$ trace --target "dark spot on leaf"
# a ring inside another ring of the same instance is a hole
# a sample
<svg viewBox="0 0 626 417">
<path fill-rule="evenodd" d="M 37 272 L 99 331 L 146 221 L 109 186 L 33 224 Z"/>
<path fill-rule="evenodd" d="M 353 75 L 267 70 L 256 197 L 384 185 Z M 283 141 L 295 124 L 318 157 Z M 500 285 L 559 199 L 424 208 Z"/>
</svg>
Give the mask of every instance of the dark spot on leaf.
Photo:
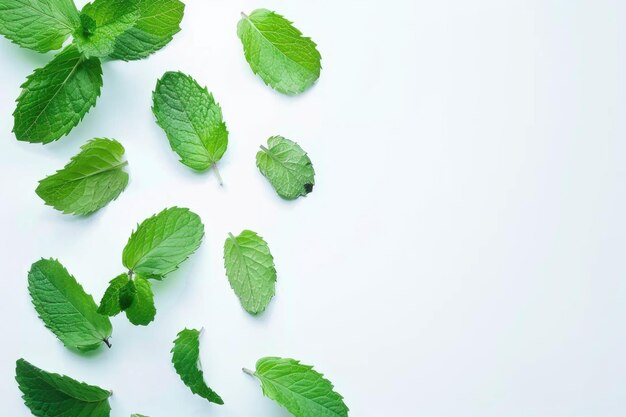
<svg viewBox="0 0 626 417">
<path fill-rule="evenodd" d="M 314 184 L 308 183 L 304 185 L 304 188 L 307 194 L 310 193 L 313 189 Z"/>
</svg>

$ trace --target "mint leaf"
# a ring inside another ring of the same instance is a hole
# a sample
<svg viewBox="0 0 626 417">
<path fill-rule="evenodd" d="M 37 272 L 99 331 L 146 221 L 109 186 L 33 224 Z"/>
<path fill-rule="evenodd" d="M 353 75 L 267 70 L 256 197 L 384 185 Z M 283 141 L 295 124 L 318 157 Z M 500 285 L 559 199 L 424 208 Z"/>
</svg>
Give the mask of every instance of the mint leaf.
<svg viewBox="0 0 626 417">
<path fill-rule="evenodd" d="M 86 351 L 94 350 L 104 342 L 108 345 L 108 339 L 111 335 L 112 329 L 109 319 L 97 312 L 97 307 L 91 295 L 87 294 L 76 280 L 57 260 L 47 259 L 41 259 L 32 265 L 28 275 L 28 288 L 34 307 L 47 328 L 51 330 L 66 347 Z"/>
<path fill-rule="evenodd" d="M 124 273 L 110 281 L 109 286 L 105 292 L 101 300 L 100 305 L 98 308 L 98 313 L 108 316 L 114 316 L 120 313 L 123 309 L 120 300 L 122 290 L 130 283 L 128 275 Z"/>
<path fill-rule="evenodd" d="M 73 157 L 67 165 L 62 169 L 40 181 L 36 191 L 37 195 L 47 204 L 64 213 L 70 213 L 78 215 L 85 215 L 98 210 L 117 198 L 128 184 L 128 174 L 122 169 L 128 163 L 123 159 L 124 149 L 119 142 L 109 139 L 93 139 L 81 147 L 81 152 Z"/>
<path fill-rule="evenodd" d="M 70 45 L 51 60 L 45 67 L 35 70 L 22 86 L 22 91 L 17 100 L 17 105 L 14 115 L 14 131 L 18 140 L 44 144 L 58 139 L 62 136 L 68 134 L 78 123 L 95 103 L 102 85 L 102 74 L 100 61 L 95 58 L 85 59 L 74 45 Z"/>
<path fill-rule="evenodd" d="M 39 417 L 74 416 L 109 417 L 111 411 L 108 400 L 112 393 L 98 387 L 80 382 L 66 376 L 47 372 L 36 367 L 22 358 L 16 361 L 16 379 L 25 404 L 30 410 L 32 414 Z"/>
<path fill-rule="evenodd" d="M 139 0 L 139 18 L 133 26 L 116 39 L 113 52 L 109 57 L 126 61 L 142 59 L 159 50 L 169 43 L 174 35 L 180 31 L 180 25 L 184 12 L 184 4 L 178 0 Z"/>
<path fill-rule="evenodd" d="M 193 329 L 184 329 L 177 335 L 177 339 L 174 342 L 172 362 L 176 371 L 185 385 L 189 387 L 193 393 L 198 395 L 216 404 L 223 404 L 221 397 L 206 385 L 200 363 L 199 352 L 199 343 L 200 331 Z"/>
<path fill-rule="evenodd" d="M 47 52 L 53 50 L 60 49 L 67 38 L 80 25 L 78 12 L 72 0 L 1 0 L 0 5 L 0 33 L 13 42 L 23 47 L 40 52 Z"/>
<path fill-rule="evenodd" d="M 113 52 L 117 40 L 121 35 L 134 26 L 140 16 L 139 4 L 139 0 L 96 0 L 92 3 L 89 3 L 82 9 L 81 14 L 82 30 L 77 31 L 75 37 L 75 41 L 80 51 L 87 57 L 103 57 L 107 56 Z"/>
<path fill-rule="evenodd" d="M 238 35 L 243 45 L 245 57 L 254 73 L 259 75 L 265 83 L 281 93 L 288 94 L 297 94 L 303 92 L 313 85 L 320 75 L 321 65 L 321 57 L 313 41 L 305 36 L 286 19 L 277 13 L 264 9 L 254 10 L 248 17 L 244 13 L 238 25 Z"/>
<path fill-rule="evenodd" d="M 231 287 L 239 298 L 244 309 L 249 313 L 255 315 L 264 311 L 275 293 L 276 272 L 272 255 L 266 242 L 255 232 L 248 230 L 244 230 L 236 237 L 230 233 L 224 244 L 224 257 L 226 273 Z"/>
<path fill-rule="evenodd" d="M 166 209 L 142 222 L 132 234 L 123 252 L 123 263 L 125 267 L 134 272 L 147 278 L 161 279 L 166 275 L 173 271 L 199 247 L 204 233 L 204 227 L 198 215 L 185 208 L 174 207 Z"/>
<path fill-rule="evenodd" d="M 153 111 L 159 124 L 165 132 L 172 148 L 181 158 L 181 162 L 194 170 L 203 171 L 213 166 L 220 182 L 222 182 L 215 164 L 220 160 L 226 150 L 228 142 L 228 132 L 222 117 L 221 109 L 206 88 L 202 88 L 193 78 L 180 72 L 167 72 L 157 83 L 153 96 Z"/>
<path fill-rule="evenodd" d="M 312 191 L 315 182 L 314 178 L 315 174 L 311 161 L 306 153 L 297 143 L 279 136 L 274 136 L 268 139 L 268 148 L 261 146 L 261 151 L 257 152 L 256 161 L 257 166 L 261 172 L 270 182 L 278 194 L 283 198 L 290 200 L 298 198 L 300 196 L 305 196 Z"/>
<path fill-rule="evenodd" d="M 264 395 L 275 401 L 285 408 L 296 417 L 347 417 L 349 409 L 345 404 L 341 395 L 334 391 L 332 383 L 323 377 L 323 375 L 315 371 L 312 366 L 304 365 L 295 359 L 272 357 L 266 357 L 257 361 L 255 373 L 244 368 L 245 373 L 256 376 L 260 380 Z"/>
<path fill-rule="evenodd" d="M 150 283 L 144 278 L 140 276 L 136 276 L 134 281 L 132 299 L 129 306 L 124 308 L 127 317 L 132 324 L 137 325 L 147 325 L 154 320 L 156 313 L 156 309 L 154 304 L 153 295 Z"/>
<path fill-rule="evenodd" d="M 121 310 L 124 311 L 130 307 L 133 302 L 135 298 L 137 293 L 137 289 L 135 283 L 132 279 L 128 279 L 128 280 L 124 286 L 120 288 L 119 295 L 119 305 Z"/>
</svg>

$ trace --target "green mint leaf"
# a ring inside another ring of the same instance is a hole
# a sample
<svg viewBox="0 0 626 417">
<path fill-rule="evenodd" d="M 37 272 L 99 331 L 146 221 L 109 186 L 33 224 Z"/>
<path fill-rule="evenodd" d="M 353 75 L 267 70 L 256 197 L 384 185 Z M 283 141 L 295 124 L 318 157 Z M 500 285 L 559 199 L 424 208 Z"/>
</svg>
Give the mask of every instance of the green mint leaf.
<svg viewBox="0 0 626 417">
<path fill-rule="evenodd" d="M 128 275 L 124 273 L 110 281 L 109 286 L 105 292 L 101 300 L 100 305 L 98 308 L 98 313 L 108 316 L 114 316 L 118 314 L 123 310 L 121 304 L 120 295 L 123 288 L 125 288 L 130 281 Z"/>
<path fill-rule="evenodd" d="M 273 259 L 267 243 L 256 232 L 245 230 L 235 238 L 231 233 L 225 242 L 224 251 L 225 270 L 231 286 L 240 300 L 243 307 L 248 313 L 255 315 L 264 311 L 275 293 L 276 272 Z"/>
<path fill-rule="evenodd" d="M 165 132 L 172 148 L 181 158 L 181 162 L 195 170 L 202 171 L 214 166 L 221 158 L 226 150 L 228 142 L 228 132 L 222 117 L 221 109 L 206 88 L 202 88 L 193 78 L 180 72 L 167 72 L 157 83 L 153 96 L 153 111 L 159 124 Z M 219 179 L 219 173 L 215 167 L 216 173 Z"/>
<path fill-rule="evenodd" d="M 38 417 L 74 416 L 109 417 L 111 411 L 108 399 L 111 395 L 111 392 L 98 387 L 77 381 L 67 376 L 47 372 L 36 367 L 22 358 L 16 361 L 16 379 L 25 404 L 30 410 L 32 414 Z"/>
<path fill-rule="evenodd" d="M 283 198 L 290 200 L 306 195 L 311 192 L 315 183 L 314 179 L 315 173 L 311 161 L 306 153 L 297 143 L 279 136 L 275 136 L 268 139 L 268 148 L 262 146 L 256 157 L 256 164 L 260 171 L 269 181 L 278 194 Z"/>
<path fill-rule="evenodd" d="M 314 42 L 310 38 L 304 37 L 300 31 L 294 27 L 292 23 L 277 13 L 264 9 L 254 10 L 248 17 L 244 13 L 238 25 L 238 35 L 243 45 L 245 57 L 254 73 L 259 75 L 265 83 L 281 93 L 293 95 L 300 93 L 311 87 L 320 76 L 321 64 L 321 57 Z"/>
<path fill-rule="evenodd" d="M 107 344 L 112 332 L 112 327 L 108 318 L 98 313 L 96 305 L 91 295 L 87 294 L 76 280 L 57 260 L 47 259 L 41 259 L 33 264 L 28 274 L 28 288 L 34 307 L 47 328 L 51 330 L 66 347 L 84 351 L 89 351 L 98 348 L 103 342 Z"/>
<path fill-rule="evenodd" d="M 72 0 L 1 0 L 0 5 L 0 33 L 13 42 L 23 47 L 44 53 L 49 51 L 60 49 L 67 38 L 80 25 L 78 12 Z"/>
<path fill-rule="evenodd" d="M 156 309 L 154 304 L 153 295 L 150 283 L 144 278 L 139 275 L 135 277 L 133 286 L 134 290 L 132 301 L 129 306 L 125 308 L 125 312 L 130 322 L 135 325 L 147 325 L 154 320 L 156 313 Z"/>
<path fill-rule="evenodd" d="M 272 357 L 265 357 L 256 362 L 256 373 L 245 369 L 244 372 L 255 376 L 260 380 L 264 394 L 285 408 L 296 417 L 347 417 L 349 409 L 345 404 L 341 395 L 334 391 L 333 385 L 321 374 L 315 371 L 312 366 L 304 365 L 295 359 Z"/>
<path fill-rule="evenodd" d="M 81 147 L 81 152 L 73 157 L 67 165 L 62 169 L 40 181 L 36 191 L 37 195 L 47 204 L 64 213 L 70 213 L 78 215 L 85 215 L 98 210 L 117 198 L 128 184 L 128 174 L 122 169 L 128 163 L 123 159 L 124 149 L 119 142 L 109 139 L 93 139 Z"/>
<path fill-rule="evenodd" d="M 177 335 L 177 339 L 174 342 L 172 362 L 176 371 L 185 385 L 189 387 L 193 393 L 202 397 L 213 403 L 220 404 L 224 403 L 219 395 L 206 385 L 200 363 L 199 352 L 199 343 L 200 331 L 193 329 L 184 329 Z"/>
<path fill-rule="evenodd" d="M 119 295 L 119 305 L 121 310 L 124 311 L 130 307 L 134 300 L 137 293 L 137 289 L 134 281 L 130 279 L 125 283 L 125 285 L 120 288 Z"/>
<path fill-rule="evenodd" d="M 180 25 L 184 12 L 184 4 L 178 0 L 139 0 L 139 18 L 133 26 L 116 39 L 113 51 L 109 57 L 126 61 L 142 59 L 159 50 L 169 43 L 174 35 L 180 31 Z"/>
<path fill-rule="evenodd" d="M 87 57 L 105 57 L 113 52 L 117 40 L 121 35 L 134 26 L 140 16 L 139 5 L 139 0 L 96 0 L 92 3 L 88 3 L 81 11 L 81 15 L 82 28 L 75 32 L 75 41 L 80 51 Z M 89 18 L 82 18 L 82 16 L 86 16 Z"/>
<path fill-rule="evenodd" d="M 49 143 L 69 133 L 95 104 L 102 85 L 102 71 L 100 62 L 97 58 L 85 59 L 74 45 L 70 45 L 51 60 L 45 67 L 35 70 L 22 86 L 22 91 L 17 100 L 17 105 L 14 115 L 14 131 L 18 140 L 36 143 Z"/>
<path fill-rule="evenodd" d="M 130 270 L 147 278 L 161 279 L 169 273 L 177 269 L 180 264 L 196 251 L 202 240 L 204 233 L 204 227 L 199 216 L 188 209 L 175 207 L 165 210 L 143 221 L 131 235 L 122 255 L 124 266 Z"/>
</svg>

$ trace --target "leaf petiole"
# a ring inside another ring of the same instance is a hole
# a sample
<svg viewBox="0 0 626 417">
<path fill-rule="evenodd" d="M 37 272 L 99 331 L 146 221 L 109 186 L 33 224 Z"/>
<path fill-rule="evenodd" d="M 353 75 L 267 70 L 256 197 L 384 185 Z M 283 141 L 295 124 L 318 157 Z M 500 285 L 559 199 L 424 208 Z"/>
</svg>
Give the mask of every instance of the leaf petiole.
<svg viewBox="0 0 626 417">
<path fill-rule="evenodd" d="M 247 374 L 251 376 L 256 377 L 256 373 L 246 368 L 242 368 L 242 371 Z"/>
</svg>

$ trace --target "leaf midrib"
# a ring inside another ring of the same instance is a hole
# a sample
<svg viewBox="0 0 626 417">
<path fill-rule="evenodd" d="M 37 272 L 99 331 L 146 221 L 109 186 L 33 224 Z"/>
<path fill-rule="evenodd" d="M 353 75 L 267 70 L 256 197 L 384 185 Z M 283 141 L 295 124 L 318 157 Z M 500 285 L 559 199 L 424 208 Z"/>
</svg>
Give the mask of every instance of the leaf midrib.
<svg viewBox="0 0 626 417">
<path fill-rule="evenodd" d="M 40 272 L 45 278 L 59 293 L 76 312 L 85 319 L 87 323 L 91 326 L 94 332 L 99 335 L 103 339 L 96 339 L 102 341 L 107 337 L 102 334 L 85 314 L 77 308 L 77 307 L 69 298 L 64 291 L 63 291 L 57 286 L 55 281 L 48 279 L 40 268 Z M 77 285 L 84 291 L 78 282 L 76 282 Z M 73 276 L 67 272 L 72 279 Z M 88 297 L 86 293 L 83 294 Z"/>
<path fill-rule="evenodd" d="M 83 180 L 90 177 L 106 173 L 128 165 L 128 161 L 123 161 L 115 165 L 105 168 L 86 175 L 79 176 L 79 177 L 67 180 L 64 181 L 65 184 L 70 183 L 77 181 Z M 64 173 L 62 169 L 60 173 Z"/>
<path fill-rule="evenodd" d="M 49 106 L 63 88 L 68 81 L 73 75 L 79 66 L 83 61 L 82 57 L 79 56 L 76 63 L 68 75 L 58 87 L 54 94 L 48 101 L 44 107 L 35 118 L 29 127 L 25 131 L 24 135 L 28 135 L 33 127 L 35 126 L 42 114 L 44 114 Z"/>
<path fill-rule="evenodd" d="M 70 26 L 65 22 L 61 20 L 57 17 L 53 15 L 49 14 L 42 10 L 35 8 L 30 1 L 17 0 L 20 2 L 24 5 L 31 9 L 44 15 L 59 23 L 68 29 L 69 29 L 70 33 L 74 30 L 74 28 Z"/>
<path fill-rule="evenodd" d="M 263 40 L 282 55 L 288 60 L 296 65 L 301 68 L 314 77 L 317 76 L 316 72 L 311 71 L 310 69 L 295 61 L 287 55 L 279 48 L 275 45 L 266 37 L 263 34 L 253 23 L 249 16 L 245 15 L 245 19 L 249 22 L 251 27 L 260 35 Z"/>
<path fill-rule="evenodd" d="M 318 407 L 324 410 L 329 412 L 338 417 L 345 417 L 341 414 L 339 414 L 330 409 L 299 393 L 294 391 L 288 387 L 278 382 L 260 374 L 257 372 L 256 374 L 260 379 L 280 387 L 285 390 L 294 395 L 316 405 Z"/>
</svg>

